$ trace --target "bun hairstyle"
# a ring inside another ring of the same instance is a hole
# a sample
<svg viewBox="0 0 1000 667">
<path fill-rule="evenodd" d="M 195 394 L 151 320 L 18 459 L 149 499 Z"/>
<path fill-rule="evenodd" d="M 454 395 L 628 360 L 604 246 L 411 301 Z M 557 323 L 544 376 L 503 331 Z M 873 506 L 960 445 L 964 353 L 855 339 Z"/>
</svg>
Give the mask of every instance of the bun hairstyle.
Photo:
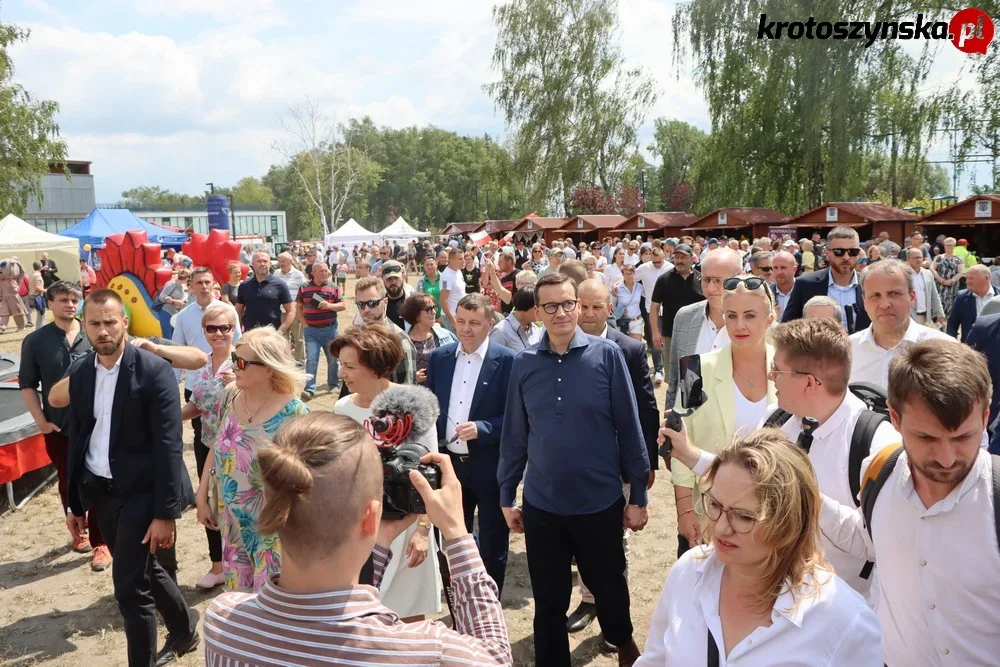
<svg viewBox="0 0 1000 667">
<path fill-rule="evenodd" d="M 315 412 L 289 419 L 279 430 L 272 445 L 261 450 L 258 455 L 265 491 L 265 505 L 257 521 L 258 532 L 265 535 L 278 534 L 284 551 L 298 562 L 306 564 L 329 556 L 347 541 L 365 506 L 371 501 L 381 499 L 382 473 L 378 452 L 362 427 L 352 419 L 327 412 Z"/>
</svg>

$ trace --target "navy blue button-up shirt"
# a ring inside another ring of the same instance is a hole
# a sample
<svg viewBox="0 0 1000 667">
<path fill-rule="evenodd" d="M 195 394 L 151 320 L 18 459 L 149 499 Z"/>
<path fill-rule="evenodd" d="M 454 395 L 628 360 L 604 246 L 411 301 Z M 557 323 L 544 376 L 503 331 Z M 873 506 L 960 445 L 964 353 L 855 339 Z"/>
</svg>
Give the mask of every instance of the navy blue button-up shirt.
<svg viewBox="0 0 1000 667">
<path fill-rule="evenodd" d="M 630 504 L 647 505 L 646 487 L 650 466 L 639 420 L 637 406 L 623 352 L 614 342 L 585 334 L 579 327 L 565 355 L 551 351 L 547 332 L 538 343 L 522 352 L 514 359 L 506 405 L 498 471 L 502 507 L 514 507 L 517 487 L 524 477 L 524 501 L 537 509 L 559 515 L 593 514 L 604 510 L 622 498 L 622 479 L 631 483 Z"/>
</svg>

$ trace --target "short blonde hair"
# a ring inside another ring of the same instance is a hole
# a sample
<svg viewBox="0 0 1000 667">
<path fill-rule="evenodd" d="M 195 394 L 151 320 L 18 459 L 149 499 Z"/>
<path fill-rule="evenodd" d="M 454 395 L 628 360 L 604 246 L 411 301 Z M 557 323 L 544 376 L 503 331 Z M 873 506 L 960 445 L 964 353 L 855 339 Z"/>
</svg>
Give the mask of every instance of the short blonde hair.
<svg viewBox="0 0 1000 667">
<path fill-rule="evenodd" d="M 306 374 L 297 364 L 293 356 L 291 347 L 287 339 L 271 326 L 260 326 L 244 333 L 236 344 L 237 349 L 243 346 L 248 347 L 271 372 L 271 387 L 276 392 L 296 397 L 303 391 L 306 381 Z"/>
<path fill-rule="evenodd" d="M 721 451 L 701 480 L 701 488 L 706 492 L 710 490 L 721 466 L 729 464 L 742 468 L 750 475 L 760 507 L 754 531 L 759 540 L 772 548 L 764 563 L 760 576 L 761 592 L 748 600 L 753 610 L 761 614 L 771 610 L 777 597 L 791 589 L 797 606 L 803 587 L 817 594 L 825 578 L 833 574 L 824 556 L 819 523 L 821 497 L 815 473 L 806 453 L 798 447 L 779 429 L 761 429 L 748 436 L 736 439 L 731 446 Z M 702 526 L 703 543 L 715 543 L 710 523 L 706 520 Z"/>
<path fill-rule="evenodd" d="M 233 307 L 222 304 L 214 304 L 205 309 L 201 321 L 202 328 L 209 322 L 220 316 L 226 316 L 232 326 L 238 326 L 237 313 Z"/>
</svg>

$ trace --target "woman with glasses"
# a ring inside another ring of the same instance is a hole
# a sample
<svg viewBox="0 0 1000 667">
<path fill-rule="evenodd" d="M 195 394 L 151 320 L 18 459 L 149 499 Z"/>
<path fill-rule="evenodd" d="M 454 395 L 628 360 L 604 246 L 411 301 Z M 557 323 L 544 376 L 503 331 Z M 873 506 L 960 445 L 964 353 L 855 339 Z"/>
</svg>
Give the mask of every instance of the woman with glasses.
<svg viewBox="0 0 1000 667">
<path fill-rule="evenodd" d="M 406 622 L 423 620 L 425 615 L 439 613 L 442 609 L 440 595 L 442 583 L 437 560 L 437 545 L 426 516 L 422 516 L 391 544 L 392 557 L 385 568 L 379 594 L 383 604 L 397 613 Z M 331 342 L 331 352 L 339 359 L 341 366 L 341 378 L 352 393 L 338 400 L 332 412 L 348 417 L 362 425 L 372 416 L 371 404 L 381 392 L 396 385 L 389 379 L 402 360 L 404 353 L 399 339 L 384 327 L 350 327 Z M 437 430 L 431 429 L 412 440 L 433 452 L 438 452 Z"/>
<path fill-rule="evenodd" d="M 954 253 L 957 243 L 956 238 L 948 237 L 943 242 L 944 254 L 936 256 L 931 264 L 930 269 L 937 283 L 937 289 L 941 298 L 941 303 L 946 316 L 950 314 L 959 289 L 959 283 L 964 273 L 964 260 Z"/>
<path fill-rule="evenodd" d="M 424 275 L 419 279 L 415 291 L 427 294 L 433 299 L 435 307 L 435 319 L 440 320 L 441 316 L 440 297 L 440 277 L 437 260 L 434 256 L 428 256 L 424 262 Z"/>
<path fill-rule="evenodd" d="M 715 664 L 737 664 L 749 666 L 802 665 L 833 667 L 880 666 L 884 661 L 878 619 L 861 596 L 835 575 L 823 555 L 819 521 L 821 498 L 815 474 L 805 452 L 791 443 L 779 429 L 763 429 L 743 437 L 713 456 L 689 446 L 684 429 L 680 433 L 664 428 L 660 438 L 670 437 L 676 457 L 699 470 L 707 469 L 700 482 L 699 527 L 705 546 L 689 551 L 671 568 L 653 616 L 644 652 L 635 667 Z"/>
<path fill-rule="evenodd" d="M 691 441 L 700 448 L 710 452 L 717 452 L 729 445 L 735 435 L 750 433 L 761 423 L 766 414 L 767 405 L 777 402 L 774 385 L 767 376 L 775 350 L 766 341 L 767 331 L 774 321 L 773 304 L 764 278 L 744 275 L 723 280 L 722 311 L 729 344 L 700 356 L 702 384 L 707 400 L 699 409 L 684 419 Z M 678 514 L 679 554 L 700 540 L 691 494 L 696 486 L 695 475 L 681 463 L 672 468 Z"/>
<path fill-rule="evenodd" d="M 634 339 L 641 341 L 644 327 L 641 311 L 641 303 L 643 292 L 642 287 L 635 281 L 636 267 L 632 265 L 626 265 L 621 268 L 622 280 L 614 284 L 611 290 L 611 302 L 613 310 L 613 315 L 619 330 Z"/>
<path fill-rule="evenodd" d="M 457 341 L 456 336 L 435 322 L 435 312 L 436 308 L 432 297 L 422 293 L 415 293 L 404 301 L 400 308 L 400 314 L 404 320 L 410 327 L 407 333 L 413 346 L 416 363 L 416 382 L 422 385 L 426 378 L 426 372 L 431 352 L 439 347 Z"/>
<path fill-rule="evenodd" d="M 213 511 L 202 512 L 202 505 L 211 506 L 211 477 L 215 476 L 221 520 L 217 525 L 222 535 L 222 566 L 226 589 L 255 592 L 269 579 L 280 571 L 280 546 L 276 535 L 262 535 L 257 531 L 256 522 L 264 503 L 263 485 L 257 453 L 270 443 L 280 426 L 293 416 L 307 413 L 308 409 L 299 397 L 305 385 L 306 376 L 294 359 L 290 345 L 284 336 L 271 327 L 260 327 L 249 331 L 241 337 L 230 357 L 236 379 L 223 388 L 209 411 L 216 416 L 213 465 L 203 471 L 199 495 L 199 519 L 208 527 L 212 527 Z"/>
<path fill-rule="evenodd" d="M 536 243 L 532 246 L 531 253 L 531 259 L 527 262 L 527 266 L 521 268 L 529 268 L 537 274 L 541 272 L 548 264 L 541 244 Z"/>
<path fill-rule="evenodd" d="M 209 360 L 197 375 L 191 387 L 185 387 L 191 391 L 190 401 L 183 406 L 182 419 L 201 418 L 201 446 L 196 441 L 195 452 L 198 477 L 208 482 L 200 485 L 197 498 L 198 520 L 205 528 L 209 546 L 211 569 L 195 584 L 198 589 L 210 590 L 226 583 L 223 571 L 221 538 L 218 528 L 218 497 L 210 498 L 210 494 L 216 490 L 211 482 L 211 475 L 206 475 L 206 463 L 215 441 L 218 427 L 217 415 L 213 410 L 224 388 L 235 380 L 231 358 L 234 351 L 232 343 L 238 322 L 236 311 L 231 307 L 219 304 L 206 308 L 202 316 L 202 326 L 205 337 L 211 348 Z"/>
</svg>

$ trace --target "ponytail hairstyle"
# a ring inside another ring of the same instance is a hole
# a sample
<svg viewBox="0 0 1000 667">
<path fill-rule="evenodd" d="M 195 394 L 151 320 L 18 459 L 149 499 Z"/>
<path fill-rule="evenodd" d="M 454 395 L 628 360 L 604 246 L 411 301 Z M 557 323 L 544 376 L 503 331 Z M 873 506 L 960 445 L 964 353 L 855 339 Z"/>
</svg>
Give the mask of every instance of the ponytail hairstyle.
<svg viewBox="0 0 1000 667">
<path fill-rule="evenodd" d="M 362 427 L 350 418 L 327 412 L 312 412 L 288 420 L 279 430 L 272 445 L 261 450 L 258 455 L 265 491 L 265 504 L 257 522 L 257 530 L 264 535 L 278 534 L 284 552 L 299 563 L 308 564 L 328 557 L 346 543 L 362 516 L 365 507 L 373 500 L 381 500 L 382 476 L 380 459 L 376 448 Z"/>
</svg>

